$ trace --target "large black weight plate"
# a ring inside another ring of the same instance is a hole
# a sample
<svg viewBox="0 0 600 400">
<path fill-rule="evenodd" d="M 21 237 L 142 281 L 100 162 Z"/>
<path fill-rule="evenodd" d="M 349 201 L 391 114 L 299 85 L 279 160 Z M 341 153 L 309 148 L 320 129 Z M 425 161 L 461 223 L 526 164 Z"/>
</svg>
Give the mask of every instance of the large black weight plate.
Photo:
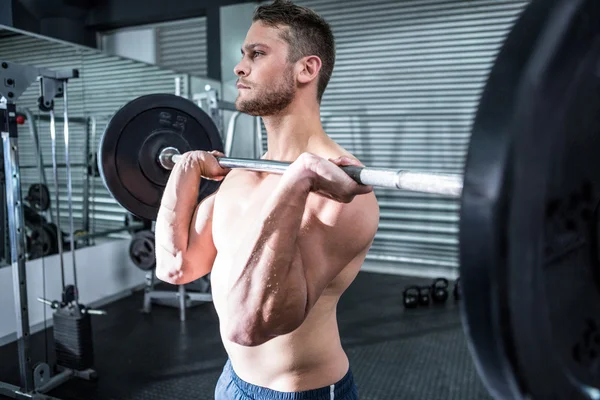
<svg viewBox="0 0 600 400">
<path fill-rule="evenodd" d="M 223 151 L 223 144 L 217 128 L 210 116 L 192 102 L 179 96 L 167 94 L 154 94 L 140 97 L 128 103 L 116 112 L 107 126 L 100 143 L 98 154 L 98 167 L 105 186 L 118 203 L 130 212 L 140 217 L 150 220 L 156 219 L 162 195 L 170 173 L 158 164 L 158 154 L 161 149 L 169 146 L 176 147 L 182 153 L 192 150 L 216 150 Z M 202 180 L 198 199 L 201 200 L 214 192 L 218 186 L 218 182 Z"/>
<path fill-rule="evenodd" d="M 508 302 L 507 265 L 507 238 L 506 214 L 511 194 L 510 177 L 513 171 L 511 150 L 514 139 L 513 120 L 515 109 L 515 99 L 518 95 L 521 76 L 534 51 L 538 35 L 542 31 L 551 9 L 538 1 L 532 3 L 525 9 L 507 37 L 491 71 L 479 104 L 473 127 L 465 166 L 460 216 L 459 243 L 463 326 L 468 339 L 468 344 L 478 372 L 491 394 L 497 399 L 518 399 L 521 395 L 518 381 L 518 375 L 513 363 L 515 357 L 507 313 Z"/>
<path fill-rule="evenodd" d="M 509 310 L 520 374 L 532 398 L 587 399 L 600 398 L 600 290 L 597 227 L 598 215 L 594 216 L 600 202 L 600 41 L 600 3 L 596 0 L 562 0 L 555 8 L 551 19 L 539 40 L 541 44 L 533 56 L 533 61 L 523 76 L 515 121 L 515 148 L 512 198 L 509 217 Z"/>
<path fill-rule="evenodd" d="M 586 390 L 600 387 L 600 338 L 597 334 L 600 301 L 598 294 L 596 227 L 593 212 L 600 199 L 600 158 L 595 154 L 600 141 L 599 43 L 600 22 L 599 3 L 594 0 L 534 0 L 527 7 L 509 35 L 495 63 L 481 99 L 473 128 L 465 170 L 460 223 L 460 265 L 463 322 L 477 370 L 491 393 L 496 399 L 565 399 L 594 398 Z"/>
</svg>

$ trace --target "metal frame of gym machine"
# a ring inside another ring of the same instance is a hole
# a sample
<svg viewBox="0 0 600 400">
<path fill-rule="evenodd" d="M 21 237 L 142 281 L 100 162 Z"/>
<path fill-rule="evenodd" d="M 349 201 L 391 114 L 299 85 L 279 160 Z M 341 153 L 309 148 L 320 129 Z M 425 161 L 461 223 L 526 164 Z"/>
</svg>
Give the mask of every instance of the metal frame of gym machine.
<svg viewBox="0 0 600 400">
<path fill-rule="evenodd" d="M 7 101 L 0 103 L 0 130 L 3 146 L 4 169 L 6 200 L 10 248 L 10 258 L 13 274 L 13 282 L 15 302 L 20 380 L 20 387 L 0 381 L 0 394 L 15 399 L 58 400 L 44 394 L 73 378 L 92 379 L 95 374 L 94 370 L 78 371 L 62 368 L 58 374 L 52 377 L 50 367 L 47 363 L 37 363 L 33 369 L 30 344 L 30 327 L 26 271 L 25 242 L 25 231 L 18 151 L 18 130 L 16 121 L 17 111 L 15 101 L 37 80 L 40 84 L 40 107 L 51 107 L 55 98 L 65 95 L 62 91 L 69 79 L 78 78 L 78 70 L 55 71 L 18 64 L 0 60 L 0 97 Z"/>
<path fill-rule="evenodd" d="M 186 321 L 186 309 L 198 305 L 212 301 L 209 279 L 200 279 L 185 285 L 179 285 L 178 291 L 168 291 L 154 290 L 155 280 L 155 271 L 151 270 L 146 273 L 146 283 L 144 291 L 143 312 L 150 313 L 152 303 L 177 308 L 180 312 L 180 321 Z M 234 104 L 226 101 L 219 100 L 217 90 L 210 88 L 206 92 L 193 95 L 193 101 L 210 115 L 220 132 L 223 132 L 223 116 L 222 111 L 229 111 L 233 112 L 228 124 L 225 140 L 225 147 L 224 152 L 227 156 L 231 155 L 237 120 L 242 113 L 237 110 Z M 260 117 L 255 117 L 256 146 L 255 151 L 260 157 L 262 149 L 262 129 Z M 176 77 L 176 95 L 182 95 L 179 91 L 180 83 Z"/>
</svg>

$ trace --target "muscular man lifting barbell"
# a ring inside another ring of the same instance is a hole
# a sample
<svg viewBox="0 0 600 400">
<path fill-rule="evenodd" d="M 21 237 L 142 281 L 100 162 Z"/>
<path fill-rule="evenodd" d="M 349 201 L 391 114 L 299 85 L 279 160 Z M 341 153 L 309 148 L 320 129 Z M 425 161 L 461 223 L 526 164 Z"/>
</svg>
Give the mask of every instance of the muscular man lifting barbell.
<svg viewBox="0 0 600 400">
<path fill-rule="evenodd" d="M 359 185 L 337 166 L 342 165 L 361 165 L 355 157 L 332 140 L 323 129 L 320 118 L 320 101 L 333 70 L 335 54 L 334 39 L 328 24 L 314 12 L 283 0 L 257 9 L 242 49 L 242 59 L 235 68 L 239 92 L 236 104 L 239 111 L 262 117 L 267 131 L 268 147 L 263 159 L 293 162 L 282 176 L 222 168 L 213 155 L 224 156 L 218 152 L 190 151 L 181 156 L 171 172 L 156 220 L 156 275 L 171 284 L 186 284 L 211 272 L 213 301 L 220 320 L 220 331 L 229 359 L 216 388 L 215 399 L 357 399 L 358 395 L 349 366 L 349 361 L 341 345 L 336 319 L 336 306 L 340 296 L 352 282 L 359 271 L 377 230 L 379 218 L 378 204 L 370 186 Z M 197 205 L 200 177 L 223 181 L 218 191 Z"/>
<path fill-rule="evenodd" d="M 243 58 L 236 70 L 241 86 L 237 105 L 242 111 L 265 116 L 269 148 L 262 160 L 224 159 L 219 132 L 209 116 L 191 102 L 178 96 L 159 94 L 143 96 L 128 103 L 116 113 L 105 130 L 99 149 L 99 167 L 106 188 L 125 209 L 148 220 L 158 217 L 159 277 L 181 284 L 213 269 L 215 305 L 221 319 L 221 332 L 230 357 L 217 386 L 217 398 L 300 398 L 322 393 L 325 399 L 357 396 L 335 325 L 335 303 L 355 276 L 376 230 L 378 210 L 370 185 L 460 197 L 459 246 L 462 322 L 477 371 L 495 399 L 597 399 L 600 388 L 600 158 L 597 153 L 600 146 L 600 3 L 596 0 L 531 0 L 506 38 L 485 84 L 472 127 L 463 178 L 365 167 L 327 137 L 319 123 L 319 100 L 333 66 L 331 33 L 326 24 L 311 12 L 282 2 L 260 7 L 243 48 Z M 224 180 L 219 191 L 206 180 L 196 187 L 201 175 Z M 301 35 L 307 20 L 314 35 L 321 31 L 327 40 Z M 230 167 L 283 175 L 278 176 L 232 171 Z M 367 187 L 354 185 L 343 173 Z M 196 198 L 206 200 L 196 208 Z"/>
</svg>

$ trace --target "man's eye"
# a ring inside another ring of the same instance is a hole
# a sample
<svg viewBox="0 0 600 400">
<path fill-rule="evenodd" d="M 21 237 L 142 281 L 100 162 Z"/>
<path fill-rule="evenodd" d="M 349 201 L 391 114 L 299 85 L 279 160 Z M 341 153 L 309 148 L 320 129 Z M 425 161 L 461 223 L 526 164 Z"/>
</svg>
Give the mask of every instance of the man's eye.
<svg viewBox="0 0 600 400">
<path fill-rule="evenodd" d="M 255 58 L 260 55 L 264 55 L 264 53 L 260 52 L 254 52 L 253 54 L 253 58 Z"/>
</svg>

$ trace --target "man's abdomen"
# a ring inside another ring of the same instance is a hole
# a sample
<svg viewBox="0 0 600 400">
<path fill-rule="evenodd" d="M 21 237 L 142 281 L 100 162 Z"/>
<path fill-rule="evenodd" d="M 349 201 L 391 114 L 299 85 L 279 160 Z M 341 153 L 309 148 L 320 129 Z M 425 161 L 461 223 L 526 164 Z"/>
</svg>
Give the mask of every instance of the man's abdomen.
<svg viewBox="0 0 600 400">
<path fill-rule="evenodd" d="M 303 324 L 292 333 L 275 338 L 259 346 L 253 347 L 246 347 L 224 340 L 224 345 L 231 361 L 232 367 L 240 378 L 252 384 L 286 392 L 295 392 L 318 388 L 332 384 L 344 377 L 348 371 L 349 366 L 347 357 L 341 346 L 335 312 L 335 304 L 338 299 L 323 297 L 315 306 Z"/>
</svg>

